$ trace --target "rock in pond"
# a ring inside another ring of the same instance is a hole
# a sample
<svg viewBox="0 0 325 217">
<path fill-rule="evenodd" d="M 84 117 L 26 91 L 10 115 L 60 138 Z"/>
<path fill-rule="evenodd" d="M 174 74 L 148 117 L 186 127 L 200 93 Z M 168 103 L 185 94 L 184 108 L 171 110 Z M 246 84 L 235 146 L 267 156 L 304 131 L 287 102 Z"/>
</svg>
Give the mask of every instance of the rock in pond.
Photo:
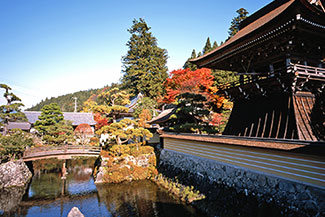
<svg viewBox="0 0 325 217">
<path fill-rule="evenodd" d="M 4 188 L 13 187 L 23 187 L 28 183 L 32 176 L 32 174 L 23 160 L 19 160 L 15 161 L 10 161 L 6 163 L 0 165 L 0 189 Z"/>
<path fill-rule="evenodd" d="M 68 216 L 66 217 L 84 217 L 84 216 L 81 212 L 77 207 L 73 207 L 68 214 Z"/>
</svg>

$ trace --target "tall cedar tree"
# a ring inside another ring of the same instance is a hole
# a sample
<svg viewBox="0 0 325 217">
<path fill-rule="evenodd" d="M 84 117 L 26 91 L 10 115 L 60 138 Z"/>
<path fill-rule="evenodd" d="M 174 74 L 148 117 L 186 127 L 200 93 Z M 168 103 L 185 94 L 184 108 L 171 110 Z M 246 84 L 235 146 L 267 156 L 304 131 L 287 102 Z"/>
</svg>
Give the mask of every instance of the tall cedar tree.
<svg viewBox="0 0 325 217">
<path fill-rule="evenodd" d="M 236 11 L 238 15 L 239 16 L 234 17 L 232 20 L 231 25 L 228 31 L 229 35 L 229 37 L 231 37 L 235 35 L 239 30 L 239 26 L 242 21 L 248 17 L 246 16 L 250 13 L 245 10 L 247 9 L 241 8 Z"/>
<path fill-rule="evenodd" d="M 197 66 L 189 61 L 191 59 L 195 59 L 197 57 L 195 49 L 193 49 L 191 56 L 185 63 L 183 67 L 184 69 L 188 69 L 188 67 L 191 71 L 195 71 L 197 68 Z"/>
<path fill-rule="evenodd" d="M 135 19 L 132 26 L 128 31 L 131 35 L 130 39 L 126 44 L 129 48 L 127 55 L 122 58 L 123 68 L 124 74 L 122 80 L 123 88 L 129 90 L 131 95 L 136 95 L 141 91 L 145 96 L 153 98 L 158 95 L 162 95 L 164 91 L 163 84 L 167 76 L 167 50 L 157 47 L 157 40 L 149 30 L 151 29 L 141 17 L 139 21 Z"/>
<path fill-rule="evenodd" d="M 20 107 L 25 105 L 21 104 L 21 99 L 11 92 L 10 93 L 11 88 L 8 85 L 4 84 L 0 84 L 0 88 L 6 89 L 5 90 L 5 92 L 3 96 L 4 96 L 7 102 L 7 104 L 5 105 L 1 105 L 0 108 L 0 126 L 4 124 L 4 134 L 8 133 L 7 132 L 7 126 L 9 122 L 20 121 L 25 121 L 27 120 L 25 116 L 21 111 Z"/>
<path fill-rule="evenodd" d="M 202 54 L 205 54 L 211 51 L 212 50 L 211 41 L 210 43 L 210 38 L 208 37 L 205 45 L 202 52 L 204 53 Z"/>
</svg>

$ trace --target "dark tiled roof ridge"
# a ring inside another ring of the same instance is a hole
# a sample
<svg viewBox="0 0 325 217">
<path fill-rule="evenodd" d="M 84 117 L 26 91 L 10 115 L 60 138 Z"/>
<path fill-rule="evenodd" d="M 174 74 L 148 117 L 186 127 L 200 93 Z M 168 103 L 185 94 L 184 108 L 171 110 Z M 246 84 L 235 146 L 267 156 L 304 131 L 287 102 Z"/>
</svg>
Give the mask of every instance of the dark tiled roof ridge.
<svg viewBox="0 0 325 217">
<path fill-rule="evenodd" d="M 292 0 L 273 0 L 273 1 L 266 5 L 261 8 L 250 15 L 239 24 L 239 28 L 242 29 L 248 25 L 255 21 L 261 17 L 285 3 Z"/>
<path fill-rule="evenodd" d="M 236 34 L 223 44 L 211 51 L 197 58 L 189 60 L 191 61 L 189 62 L 195 62 L 205 58 L 206 57 L 218 52 L 219 51 L 231 44 L 238 41 L 241 38 L 255 31 L 263 26 L 267 23 L 274 19 L 275 17 L 284 11 L 292 4 L 297 0 L 289 0 L 289 1 L 283 4 L 256 20 L 249 24 L 239 31 Z M 266 22 L 263 22 L 262 25 L 258 25 L 261 20 L 266 20 Z"/>
</svg>

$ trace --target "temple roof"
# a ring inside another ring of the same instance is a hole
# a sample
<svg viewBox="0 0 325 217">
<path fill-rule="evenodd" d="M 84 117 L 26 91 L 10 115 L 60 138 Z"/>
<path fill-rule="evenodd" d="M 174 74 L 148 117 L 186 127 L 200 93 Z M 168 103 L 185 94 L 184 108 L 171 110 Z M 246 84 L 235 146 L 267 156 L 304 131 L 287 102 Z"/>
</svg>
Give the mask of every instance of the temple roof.
<svg viewBox="0 0 325 217">
<path fill-rule="evenodd" d="M 91 125 L 96 125 L 96 123 L 93 118 L 93 114 L 91 113 L 72 112 L 63 112 L 64 119 L 67 120 L 72 121 L 72 125 L 74 126 L 78 126 L 80 124 L 85 123 Z M 39 111 L 25 111 L 24 114 L 25 114 L 27 118 L 29 123 L 34 124 L 38 119 L 38 118 L 41 114 L 41 112 Z"/>
<path fill-rule="evenodd" d="M 17 129 L 26 130 L 30 130 L 31 126 L 31 124 L 27 122 L 9 122 L 7 128 L 8 126 L 8 130 Z"/>
<path fill-rule="evenodd" d="M 212 51 L 190 61 L 200 67 L 215 68 L 219 67 L 213 67 L 212 63 L 220 60 L 226 58 L 231 55 L 238 51 L 248 47 L 252 46 L 257 43 L 269 39 L 271 35 L 277 35 L 281 31 L 287 26 L 294 23 L 295 19 L 301 19 L 297 17 L 298 11 L 290 10 L 293 6 L 298 4 L 309 9 L 313 10 L 312 13 L 316 12 L 313 9 L 312 2 L 315 0 L 275 0 L 270 3 L 247 18 L 242 22 L 240 26 L 240 30 L 232 37 L 223 44 Z M 280 19 L 284 16 L 288 16 L 289 13 L 289 18 L 286 20 Z M 223 66 L 219 69 L 231 70 L 226 67 L 230 66 Z M 269 31 L 266 30 L 266 25 L 268 28 L 275 27 Z M 325 17 L 324 14 L 320 12 L 321 16 Z"/>
<path fill-rule="evenodd" d="M 171 115 L 175 113 L 176 109 L 177 108 L 169 108 L 171 109 L 167 109 L 163 111 L 157 116 L 152 119 L 153 120 L 148 121 L 149 124 L 157 124 L 162 123 L 167 121 Z"/>
</svg>

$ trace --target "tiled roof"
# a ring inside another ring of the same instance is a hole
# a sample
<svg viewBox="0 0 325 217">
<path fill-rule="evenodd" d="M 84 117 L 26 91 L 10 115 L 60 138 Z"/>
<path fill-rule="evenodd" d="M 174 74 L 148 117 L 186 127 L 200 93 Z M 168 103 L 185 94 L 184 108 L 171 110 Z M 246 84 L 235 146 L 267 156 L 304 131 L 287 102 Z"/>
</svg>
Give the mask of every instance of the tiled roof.
<svg viewBox="0 0 325 217">
<path fill-rule="evenodd" d="M 128 112 L 134 112 L 134 108 L 137 104 L 139 100 L 143 98 L 143 94 L 141 93 L 140 92 L 137 96 L 132 99 L 131 98 L 130 104 L 126 105 L 126 107 L 130 108 L 130 111 Z"/>
<path fill-rule="evenodd" d="M 196 63 L 201 60 L 209 58 L 209 57 L 217 55 L 227 49 L 231 47 L 241 39 L 253 32 L 254 32 L 273 20 L 275 18 L 283 12 L 291 5 L 297 0 L 290 0 L 276 8 L 263 15 L 257 19 L 248 24 L 242 29 L 236 33 L 236 34 L 223 44 L 212 51 L 199 57 L 195 59 L 192 59 L 191 62 Z M 254 13 L 253 15 L 250 16 L 254 16 Z"/>
<path fill-rule="evenodd" d="M 93 114 L 91 113 L 69 112 L 63 112 L 64 118 L 65 120 L 69 120 L 73 122 L 72 125 L 76 125 L 76 126 L 80 124 L 85 123 L 91 125 L 96 125 L 96 123 L 93 118 Z"/>
<path fill-rule="evenodd" d="M 148 122 L 150 124 L 156 124 L 161 123 L 167 121 L 172 114 L 174 114 L 174 113 L 176 109 L 174 108 L 170 108 L 172 109 L 167 109 L 163 111 L 157 116 Z"/>
<path fill-rule="evenodd" d="M 72 125 L 76 126 L 80 124 L 85 123 L 91 125 L 95 125 L 96 123 L 93 118 L 93 114 L 91 113 L 70 112 L 69 112 L 63 112 L 64 118 L 66 120 L 72 121 Z M 39 111 L 26 111 L 24 112 L 28 120 L 31 124 L 34 124 L 38 119 L 38 118 L 41 114 L 41 112 Z"/>
<path fill-rule="evenodd" d="M 23 112 L 26 116 L 26 119 L 27 117 L 29 123 L 34 124 L 38 119 L 38 118 L 41 114 L 41 112 L 39 111 L 25 111 Z"/>
<path fill-rule="evenodd" d="M 14 129 L 29 130 L 31 128 L 31 124 L 28 122 L 9 122 L 8 126 L 8 130 Z"/>
</svg>

